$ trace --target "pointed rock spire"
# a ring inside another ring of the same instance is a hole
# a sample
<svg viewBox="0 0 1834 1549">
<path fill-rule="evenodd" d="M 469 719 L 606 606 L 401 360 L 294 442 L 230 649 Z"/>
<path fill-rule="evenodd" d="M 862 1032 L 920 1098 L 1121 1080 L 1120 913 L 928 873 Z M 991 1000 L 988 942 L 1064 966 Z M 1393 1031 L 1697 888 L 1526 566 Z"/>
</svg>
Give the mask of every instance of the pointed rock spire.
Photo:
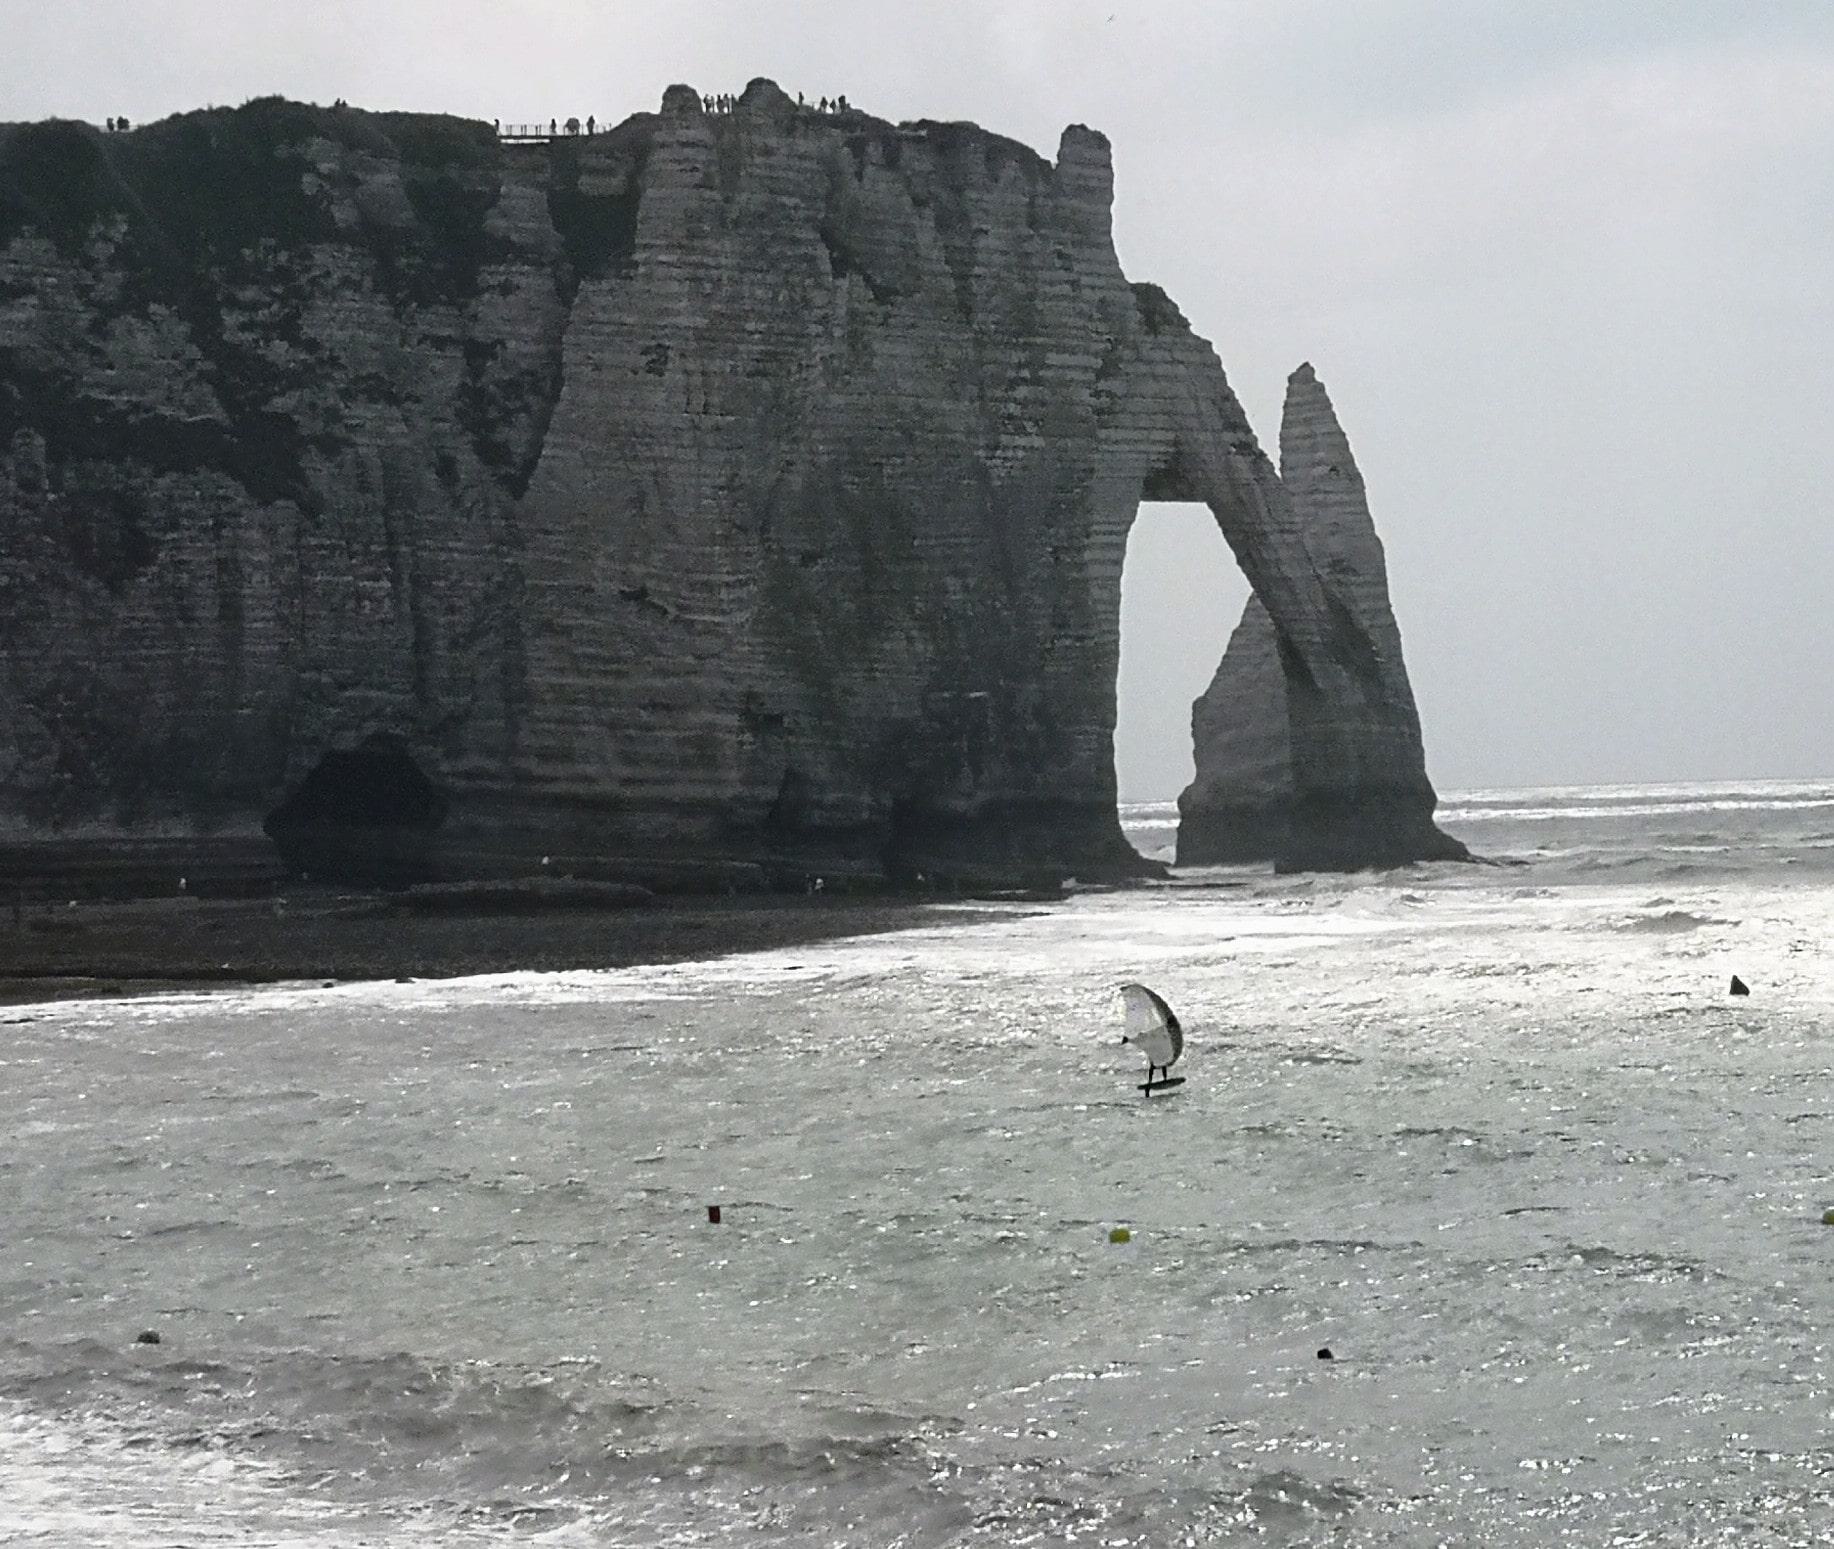
<svg viewBox="0 0 1834 1549">
<path fill-rule="evenodd" d="M 1304 834 L 1312 818 L 1297 801 L 1285 673 L 1276 629 L 1259 599 L 1251 597 L 1208 689 L 1192 706 L 1196 778 L 1181 796 L 1177 859 L 1180 864 L 1247 862 L 1279 857 L 1284 865 L 1331 865 L 1329 856 L 1308 857 Z M 1347 627 L 1339 632 L 1359 681 L 1390 699 L 1389 712 L 1413 730 L 1412 775 L 1426 788 L 1418 721 L 1388 594 L 1384 552 L 1368 510 L 1363 481 L 1328 395 L 1308 362 L 1289 376 L 1280 436 L 1281 477 L 1304 529 L 1307 548 Z M 1430 809 L 1411 816 L 1383 789 L 1370 791 L 1363 863 L 1469 858 L 1463 846 L 1433 826 Z M 1341 833 L 1345 814 L 1333 814 L 1334 825 Z"/>
</svg>

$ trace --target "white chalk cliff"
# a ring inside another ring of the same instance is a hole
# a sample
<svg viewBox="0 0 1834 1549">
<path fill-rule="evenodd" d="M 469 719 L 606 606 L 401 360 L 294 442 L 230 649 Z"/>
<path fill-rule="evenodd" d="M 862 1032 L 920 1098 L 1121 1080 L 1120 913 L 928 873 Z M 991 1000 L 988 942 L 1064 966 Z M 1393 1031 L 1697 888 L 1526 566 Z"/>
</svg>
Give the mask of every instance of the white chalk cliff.
<svg viewBox="0 0 1834 1549">
<path fill-rule="evenodd" d="M 1158 288 L 1128 282 L 1112 245 L 1110 146 L 1091 129 L 1066 129 L 1054 161 L 976 126 L 806 112 L 761 80 L 721 115 L 684 86 L 608 133 L 515 147 L 464 121 L 261 102 L 108 136 L 68 122 L 0 127 L 0 692 L 0 841 L 259 839 L 264 822 L 295 866 L 333 872 L 353 856 L 423 875 L 501 875 L 562 855 L 580 875 L 630 857 L 730 864 L 850 866 L 890 876 L 987 863 L 1092 876 L 1140 869 L 1117 824 L 1113 759 L 1119 582 L 1127 532 L 1142 498 L 1204 501 L 1215 514 L 1282 643 L 1291 768 L 1281 855 L 1291 865 L 1349 865 L 1440 850 L 1412 703 L 1382 588 L 1310 541 L 1297 503 L 1258 446 L 1211 347 Z"/>
</svg>

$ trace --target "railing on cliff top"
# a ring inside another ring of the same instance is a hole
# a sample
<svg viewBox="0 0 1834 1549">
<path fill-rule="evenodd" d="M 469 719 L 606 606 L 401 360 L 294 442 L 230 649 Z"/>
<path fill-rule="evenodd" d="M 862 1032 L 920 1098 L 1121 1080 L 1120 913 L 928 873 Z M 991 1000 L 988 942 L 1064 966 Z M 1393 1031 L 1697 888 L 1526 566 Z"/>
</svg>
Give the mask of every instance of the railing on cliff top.
<svg viewBox="0 0 1834 1549">
<path fill-rule="evenodd" d="M 591 117 L 583 122 L 576 117 L 563 121 L 552 119 L 545 125 L 539 123 L 507 124 L 498 121 L 493 124 L 498 140 L 508 143 L 539 144 L 563 138 L 584 138 L 608 131 L 611 126 Z M 805 102 L 799 94 L 797 111 L 809 114 L 832 114 L 846 117 L 852 112 L 844 97 L 822 99 L 820 105 Z M 731 114 L 734 110 L 734 99 L 727 97 L 702 98 L 708 114 Z"/>
</svg>

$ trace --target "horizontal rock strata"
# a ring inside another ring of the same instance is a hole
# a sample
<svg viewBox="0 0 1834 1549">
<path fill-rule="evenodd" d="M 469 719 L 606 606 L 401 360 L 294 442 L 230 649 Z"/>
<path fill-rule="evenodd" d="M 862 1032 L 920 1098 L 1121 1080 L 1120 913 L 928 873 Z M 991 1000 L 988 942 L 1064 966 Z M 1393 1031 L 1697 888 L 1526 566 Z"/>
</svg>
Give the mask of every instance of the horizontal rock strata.
<svg viewBox="0 0 1834 1549">
<path fill-rule="evenodd" d="M 1432 825 L 1431 808 L 1392 802 L 1321 808 L 1296 759 L 1278 629 L 1258 596 L 1251 596 L 1210 686 L 1192 707 L 1195 780 L 1181 795 L 1177 855 L 1180 865 L 1274 860 L 1288 868 L 1401 864 L 1419 859 L 1467 859 L 1465 848 Z M 1385 556 L 1369 512 L 1363 481 L 1328 395 L 1309 364 L 1289 377 L 1281 428 L 1281 479 L 1299 517 L 1333 614 L 1346 621 L 1345 659 L 1357 665 L 1371 692 L 1386 696 L 1386 720 L 1413 728 L 1412 785 L 1429 791 L 1414 702 L 1388 593 Z M 1346 827 L 1357 830 L 1354 842 L 1345 843 Z"/>
<path fill-rule="evenodd" d="M 615 879 L 660 857 L 727 883 L 735 862 L 911 878 L 953 865 L 1087 876 L 1138 870 L 1117 824 L 1112 754 L 1119 581 L 1126 534 L 1142 496 L 1209 504 L 1282 639 L 1301 830 L 1289 860 L 1355 864 L 1426 824 L 1432 804 L 1400 661 L 1332 591 L 1212 352 L 1160 290 L 1127 282 L 1113 252 L 1109 144 L 1089 129 L 1066 130 L 1054 162 L 976 126 L 806 112 L 758 81 L 723 115 L 683 87 L 607 134 L 509 147 L 478 123 L 259 102 L 110 135 L 60 121 L 0 129 L 0 789 L 0 843 L 242 841 L 268 827 L 295 869 L 341 871 L 365 854 L 409 880 L 567 871 Z M 382 798 L 390 760 L 413 801 Z"/>
</svg>

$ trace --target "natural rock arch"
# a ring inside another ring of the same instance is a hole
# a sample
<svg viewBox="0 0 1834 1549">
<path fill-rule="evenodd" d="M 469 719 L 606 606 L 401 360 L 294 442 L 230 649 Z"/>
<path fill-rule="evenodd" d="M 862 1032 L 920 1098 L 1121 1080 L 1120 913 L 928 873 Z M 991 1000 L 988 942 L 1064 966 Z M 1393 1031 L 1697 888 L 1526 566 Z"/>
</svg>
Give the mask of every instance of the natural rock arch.
<svg viewBox="0 0 1834 1549">
<path fill-rule="evenodd" d="M 1431 823 L 1436 799 L 1426 775 L 1417 717 L 1398 643 L 1379 638 L 1377 612 L 1393 627 L 1376 546 L 1379 609 L 1358 606 L 1369 579 L 1339 553 L 1328 568 L 1313 553 L 1307 507 L 1290 492 L 1260 448 L 1211 351 L 1156 288 L 1136 286 L 1145 333 L 1129 400 L 1110 443 L 1114 464 L 1112 504 L 1094 522 L 1102 588 L 1101 612 L 1118 620 L 1120 572 L 1129 530 L 1142 500 L 1196 502 L 1210 510 L 1252 590 L 1250 610 L 1268 621 L 1261 660 L 1279 672 L 1287 792 L 1276 842 L 1255 844 L 1253 858 L 1273 858 L 1286 869 L 1354 867 L 1463 852 Z"/>
<path fill-rule="evenodd" d="M 398 727 L 452 806 L 451 820 L 418 834 L 433 865 L 535 866 L 541 856 L 759 857 L 914 870 L 962 858 L 1098 876 L 1141 869 L 1118 829 L 1112 751 L 1120 573 L 1127 529 L 1143 496 L 1208 504 L 1272 621 L 1287 687 L 1296 791 L 1284 864 L 1353 866 L 1431 842 L 1433 795 L 1391 665 L 1334 595 L 1211 350 L 1157 287 L 1129 284 L 1113 251 L 1108 141 L 1072 126 L 1052 160 L 973 125 L 806 113 L 761 81 L 719 115 L 694 111 L 688 90 L 602 134 L 506 146 L 484 124 L 260 102 L 106 137 L 65 125 L 0 138 L 0 263 L 37 305 L 0 337 L 0 513 L 14 626 L 0 636 L 0 815 L 25 823 L 56 792 L 63 817 L 100 822 L 122 809 L 116 787 L 155 767 L 166 804 L 257 827 L 282 771 L 299 770 L 352 724 Z M 132 509 L 143 540 L 132 567 L 98 580 L 73 565 L 59 526 L 73 494 L 91 510 Z M 213 765 L 131 757 L 209 716 Z M 162 190 L 267 179 L 237 201 L 171 202 Z M 95 170 L 52 205 L 38 191 L 74 156 Z M 97 771 L 79 790 L 56 783 L 67 768 Z"/>
</svg>

